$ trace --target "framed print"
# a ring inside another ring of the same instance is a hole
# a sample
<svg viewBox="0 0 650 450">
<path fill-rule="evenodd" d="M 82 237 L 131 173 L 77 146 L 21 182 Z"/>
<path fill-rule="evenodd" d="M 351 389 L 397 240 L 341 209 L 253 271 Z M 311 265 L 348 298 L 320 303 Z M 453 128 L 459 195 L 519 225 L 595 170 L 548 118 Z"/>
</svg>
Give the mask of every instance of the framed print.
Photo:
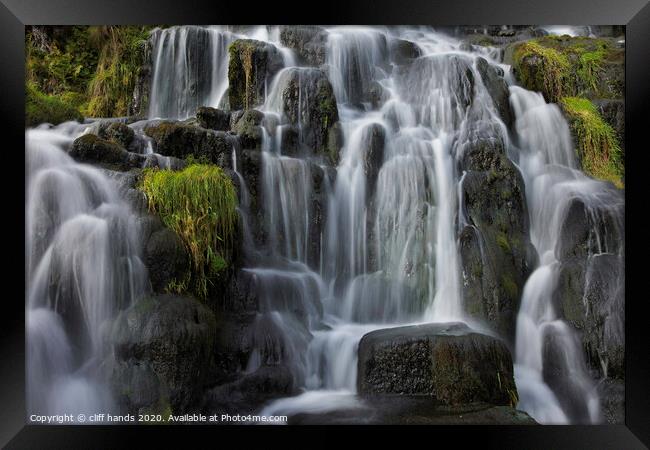
<svg viewBox="0 0 650 450">
<path fill-rule="evenodd" d="M 162 438 L 169 445 L 177 434 L 303 433 L 345 429 L 365 433 L 439 433 L 466 444 L 513 448 L 646 448 L 650 440 L 648 337 L 643 289 L 642 204 L 650 7 L 641 0 L 548 2 L 542 5 L 422 2 L 405 5 L 322 4 L 318 16 L 302 13 L 305 5 L 267 5 L 250 12 L 244 5 L 115 3 L 6 2 L 2 6 L 4 65 L 2 73 L 5 133 L 16 141 L 6 146 L 7 168 L 24 167 L 24 196 L 16 195 L 18 181 L 5 177 L 9 219 L 25 242 L 16 246 L 25 263 L 6 266 L 24 273 L 24 291 L 9 273 L 5 285 L 19 293 L 7 296 L 3 345 L 2 441 L 10 448 L 129 445 L 134 435 Z"/>
</svg>

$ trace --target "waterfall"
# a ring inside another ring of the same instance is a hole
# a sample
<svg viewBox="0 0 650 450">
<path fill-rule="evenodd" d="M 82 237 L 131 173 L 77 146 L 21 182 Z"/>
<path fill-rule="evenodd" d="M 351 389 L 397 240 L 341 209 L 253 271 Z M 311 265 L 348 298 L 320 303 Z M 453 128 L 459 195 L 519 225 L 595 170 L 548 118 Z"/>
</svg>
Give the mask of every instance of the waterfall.
<svg viewBox="0 0 650 450">
<path fill-rule="evenodd" d="M 27 172 L 28 176 L 26 212 L 28 298 L 27 303 L 27 402 L 29 412 L 37 414 L 90 413 L 114 410 L 105 375 L 98 369 L 108 351 L 106 339 L 116 313 L 125 308 L 146 291 L 146 271 L 140 257 L 139 223 L 135 214 L 120 196 L 118 183 L 98 169 L 75 162 L 65 151 L 87 126 L 76 124 L 63 124 L 54 128 L 31 129 L 26 132 Z"/>
<path fill-rule="evenodd" d="M 558 316 L 552 297 L 556 288 L 559 268 L 558 249 L 563 238 L 562 226 L 574 199 L 580 199 L 592 215 L 603 209 L 608 210 L 621 208 L 622 194 L 602 183 L 589 178 L 578 170 L 569 129 L 557 106 L 545 102 L 542 95 L 512 85 L 510 98 L 516 117 L 516 131 L 520 148 L 518 152 L 519 164 L 525 180 L 531 219 L 531 239 L 539 256 L 540 264 L 526 282 L 517 323 L 515 362 L 515 374 L 521 398 L 519 406 L 544 423 L 566 423 L 573 422 L 596 423 L 600 420 L 599 401 L 594 383 L 586 367 L 582 350 L 575 332 Z M 543 347 L 555 339 L 563 354 L 556 363 L 568 374 L 561 387 L 556 387 L 562 394 L 561 398 L 545 383 Z M 604 238 L 596 232 L 597 254 L 618 251 L 607 246 Z"/>
<path fill-rule="evenodd" d="M 476 317 L 468 308 L 461 233 L 470 228 L 483 256 L 486 233 L 471 214 L 465 189 L 476 174 L 490 171 L 468 167 L 473 145 L 480 143 L 500 149 L 487 157 L 510 165 L 525 187 L 526 229 L 538 261 L 519 286 L 513 353 L 515 377 L 520 400 L 517 406 L 542 423 L 597 423 L 602 421 L 598 391 L 578 334 L 557 308 L 567 236 L 566 223 L 577 208 L 587 216 L 588 249 L 585 258 L 585 293 L 598 274 L 600 257 L 612 257 L 616 267 L 611 291 L 622 287 L 623 251 L 619 241 L 624 200 L 620 191 L 586 176 L 580 169 L 568 125 L 557 105 L 546 103 L 541 95 L 516 86 L 497 48 L 467 48 L 463 42 L 425 27 L 323 27 L 321 67 L 299 67 L 294 51 L 283 46 L 279 27 L 173 26 L 151 32 L 152 70 L 149 119 L 190 119 L 202 105 L 228 110 L 228 45 L 238 39 L 253 39 L 272 44 L 282 57 L 259 98 L 261 140 L 253 150 L 234 137 L 228 141 L 233 179 L 238 186 L 244 264 L 240 274 L 250 281 L 257 306 L 243 335 L 248 354 L 240 359 L 242 376 L 252 375 L 265 366 L 286 366 L 300 395 L 272 400 L 261 408 L 261 414 L 323 413 L 364 407 L 356 392 L 358 343 L 365 334 L 378 329 L 433 322 L 464 322 L 479 332 L 497 335 L 496 326 Z M 150 285 L 141 258 L 142 236 L 138 214 L 124 197 L 119 175 L 73 160 L 66 151 L 82 133 L 98 133 L 99 124 L 66 124 L 53 127 L 43 126 L 26 131 L 28 181 L 26 203 L 28 409 L 35 413 L 114 411 L 115 407 L 103 363 L 110 352 L 107 339 L 114 317 L 148 291 Z M 323 118 L 310 107 L 327 89 L 335 95 L 341 148 L 334 159 L 325 149 Z M 160 167 L 172 167 L 172 159 L 158 155 L 144 129 L 150 120 L 130 124 L 142 151 Z M 487 66 L 504 79 L 504 101 L 512 108 L 512 122 L 505 118 L 484 73 Z M 606 332 L 622 340 L 623 324 L 614 317 L 607 319 Z M 404 44 L 414 53 L 405 63 L 395 52 Z M 622 308 L 613 293 L 602 308 Z M 611 218 L 619 234 L 611 236 L 603 223 Z M 259 163 L 259 173 L 250 174 L 251 154 Z M 603 372 L 607 374 L 608 355 L 598 353 Z M 550 368 L 567 375 L 562 380 L 551 375 Z"/>
</svg>

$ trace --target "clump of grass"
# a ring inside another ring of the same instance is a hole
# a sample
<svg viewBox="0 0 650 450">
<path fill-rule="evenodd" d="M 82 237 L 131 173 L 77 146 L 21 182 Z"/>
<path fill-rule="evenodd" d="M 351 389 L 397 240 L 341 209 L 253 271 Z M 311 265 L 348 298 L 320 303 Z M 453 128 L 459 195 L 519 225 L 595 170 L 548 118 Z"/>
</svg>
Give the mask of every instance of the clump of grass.
<svg viewBox="0 0 650 450">
<path fill-rule="evenodd" d="M 603 120 L 593 103 L 587 99 L 578 97 L 566 97 L 561 100 L 560 104 L 570 120 L 571 127 L 577 142 L 578 150 L 583 169 L 586 173 L 595 178 L 612 182 L 617 188 L 623 188 L 624 169 L 621 156 L 622 152 L 615 132 L 612 127 Z"/>
<path fill-rule="evenodd" d="M 237 219 L 236 208 L 236 193 L 230 178 L 217 165 L 193 164 L 180 171 L 148 169 L 144 172 L 141 188 L 147 196 L 150 210 L 158 214 L 165 225 L 172 229 L 180 236 L 190 255 L 192 262 L 192 283 L 198 297 L 205 299 L 210 278 L 224 270 L 227 266 L 232 253 L 233 237 Z"/>
</svg>

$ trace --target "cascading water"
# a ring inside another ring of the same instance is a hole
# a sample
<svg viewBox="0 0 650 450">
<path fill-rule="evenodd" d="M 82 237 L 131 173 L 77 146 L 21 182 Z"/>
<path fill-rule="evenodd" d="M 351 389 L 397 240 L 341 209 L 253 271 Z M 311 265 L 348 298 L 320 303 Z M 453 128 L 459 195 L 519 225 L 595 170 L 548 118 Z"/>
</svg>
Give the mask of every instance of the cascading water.
<svg viewBox="0 0 650 450">
<path fill-rule="evenodd" d="M 282 54 L 285 67 L 268 80 L 262 104 L 255 105 L 263 114 L 258 187 L 247 186 L 244 152 L 233 138 L 232 167 L 238 188 L 243 227 L 244 273 L 255 282 L 258 305 L 249 337 L 251 352 L 244 371 L 249 374 L 268 364 L 287 367 L 302 394 L 267 403 L 261 414 L 315 413 L 364 407 L 356 397 L 357 347 L 363 335 L 373 330 L 416 323 L 462 321 L 483 332 L 496 334 L 488 325 L 472 318 L 466 309 L 458 235 L 470 223 L 462 189 L 470 171 L 463 169 L 467 149 L 477 142 L 499 143 L 523 175 L 532 242 L 540 262 L 526 282 L 517 318 L 514 357 L 520 407 L 542 423 L 599 422 L 599 398 L 577 337 L 556 311 L 554 298 L 559 276 L 564 221 L 578 200 L 596 225 L 604 213 L 623 210 L 621 193 L 584 175 L 578 168 L 568 126 L 556 105 L 547 104 L 540 95 L 512 85 L 508 94 L 515 123 L 508 129 L 483 78 L 480 57 L 487 59 L 511 85 L 508 67 L 493 59 L 500 53 L 482 49 L 462 50 L 461 42 L 425 28 L 326 27 L 325 64 L 318 68 L 297 66 L 293 53 L 280 45 L 279 28 L 182 26 L 154 30 L 151 41 L 153 63 L 149 117 L 185 120 L 201 106 L 224 107 L 228 85 L 228 43 L 243 37 L 270 43 Z M 97 132 L 93 125 L 64 125 L 27 131 L 28 188 L 27 227 L 29 409 L 34 412 L 109 411 L 114 407 L 99 365 L 106 355 L 106 329 L 114 317 L 148 289 L 147 277 L 140 256 L 138 217 L 120 195 L 119 182 L 103 170 L 74 162 L 64 151 L 84 132 Z M 323 117 L 314 115 L 310 106 L 329 83 L 336 98 L 342 145 L 335 165 L 312 149 L 327 139 L 318 130 Z M 588 260 L 611 254 L 622 268 L 622 250 L 594 225 Z M 397 63 L 392 44 L 397 38 L 413 41 L 418 55 L 407 65 Z M 141 153 L 153 153 L 151 139 L 143 134 L 147 121 L 130 124 L 142 146 Z M 549 348 L 554 351 L 552 364 L 567 375 L 560 381 L 548 375 Z M 606 332 L 622 337 L 622 324 L 612 318 Z M 172 159 L 153 154 L 158 166 L 170 166 Z M 587 284 L 593 268 L 588 261 Z M 601 362 L 606 373 L 608 362 L 605 356 Z"/>
<path fill-rule="evenodd" d="M 127 307 L 146 290 L 146 270 L 140 258 L 139 226 L 137 217 L 119 193 L 119 185 L 96 168 L 76 163 L 65 151 L 88 125 L 64 124 L 52 129 L 42 128 L 28 130 L 26 134 L 27 168 L 28 178 L 26 211 L 28 295 L 27 304 L 27 403 L 30 414 L 93 413 L 114 410 L 106 379 L 99 367 L 107 353 L 106 340 L 111 321 L 119 310 Z"/>
<path fill-rule="evenodd" d="M 559 268 L 558 251 L 564 237 L 562 227 L 573 201 L 579 199 L 594 216 L 604 210 L 616 211 L 622 207 L 622 195 L 611 187 L 587 177 L 578 170 L 569 129 L 557 106 L 546 103 L 541 95 L 513 86 L 511 90 L 511 101 L 516 117 L 515 127 L 520 149 L 518 153 L 519 164 L 525 180 L 531 215 L 531 239 L 539 255 L 540 265 L 529 278 L 524 289 L 517 325 L 515 363 L 515 372 L 521 399 L 520 407 L 544 423 L 562 423 L 573 422 L 596 423 L 600 420 L 599 401 L 594 383 L 587 370 L 577 336 L 566 323 L 559 318 L 552 297 L 556 288 Z M 567 378 L 564 386 L 556 387 L 557 397 L 545 382 L 543 349 L 551 342 L 562 354 L 555 363 L 562 367 Z M 619 253 L 596 228 L 594 237 L 596 250 L 594 254 Z M 622 325 L 618 323 L 617 332 L 622 334 Z"/>
</svg>

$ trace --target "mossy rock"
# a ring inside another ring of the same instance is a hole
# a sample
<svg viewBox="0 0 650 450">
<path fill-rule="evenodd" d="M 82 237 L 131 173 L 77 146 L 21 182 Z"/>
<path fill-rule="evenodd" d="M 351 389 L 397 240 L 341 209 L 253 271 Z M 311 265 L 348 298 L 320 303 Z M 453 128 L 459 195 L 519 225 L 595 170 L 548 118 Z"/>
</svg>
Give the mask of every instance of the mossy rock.
<svg viewBox="0 0 650 450">
<path fill-rule="evenodd" d="M 144 155 L 137 154 L 128 152 L 118 144 L 103 139 L 93 134 L 85 134 L 75 140 L 69 151 L 70 156 L 80 162 L 96 164 L 109 169 L 123 171 L 141 167 L 145 160 Z"/>
<path fill-rule="evenodd" d="M 258 110 L 250 109 L 251 110 L 238 111 L 232 114 L 232 118 L 235 122 L 232 129 L 238 136 L 242 148 L 247 149 L 261 149 L 263 134 L 261 126 L 264 119 L 264 114 Z"/>
<path fill-rule="evenodd" d="M 185 159 L 191 156 L 196 160 L 203 159 L 226 168 L 231 168 L 232 142 L 232 137 L 221 131 L 210 130 L 183 122 L 164 121 L 157 123 L 153 123 L 145 127 L 145 134 L 152 138 L 156 152 L 168 156 Z"/>
<path fill-rule="evenodd" d="M 506 59 L 512 59 L 512 68 L 517 79 L 525 88 L 541 92 L 547 101 L 556 102 L 567 96 L 578 96 L 590 98 L 622 98 L 624 94 L 624 49 L 617 46 L 614 39 L 560 36 L 548 36 L 514 44 L 506 52 Z"/>
<path fill-rule="evenodd" d="M 228 72 L 229 88 L 228 92 L 230 108 L 234 110 L 253 108 L 262 104 L 265 98 L 265 90 L 272 77 L 283 67 L 283 59 L 276 47 L 271 44 L 251 39 L 240 39 L 231 43 L 229 47 L 229 63 Z"/>
<path fill-rule="evenodd" d="M 461 323 L 437 323 L 379 330 L 368 333 L 360 341 L 359 348 L 357 388 L 359 393 L 365 396 L 392 395 L 428 396 L 434 404 L 452 406 L 480 403 L 515 406 L 518 400 L 517 391 L 514 381 L 512 357 L 507 347 L 500 339 L 477 333 Z"/>
</svg>

